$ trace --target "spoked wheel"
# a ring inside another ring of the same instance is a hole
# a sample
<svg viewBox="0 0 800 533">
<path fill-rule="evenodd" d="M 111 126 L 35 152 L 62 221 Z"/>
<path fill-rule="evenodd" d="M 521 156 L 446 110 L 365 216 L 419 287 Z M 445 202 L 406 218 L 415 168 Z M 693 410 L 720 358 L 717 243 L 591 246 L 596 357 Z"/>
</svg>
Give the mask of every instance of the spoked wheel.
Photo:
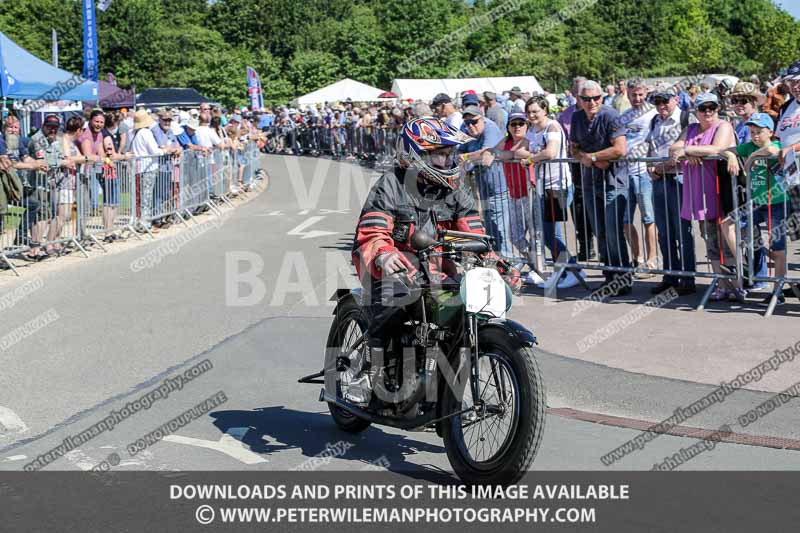
<svg viewBox="0 0 800 533">
<path fill-rule="evenodd" d="M 474 401 L 471 386 L 472 374 L 463 391 L 448 387 L 443 399 L 443 413 L 467 411 L 444 421 L 443 437 L 449 460 L 456 474 L 466 483 L 508 485 L 516 482 L 526 473 L 537 454 L 544 428 L 546 401 L 541 375 L 533 352 L 530 348 L 514 346 L 503 332 L 488 330 L 479 334 L 479 399 Z"/>
<path fill-rule="evenodd" d="M 364 341 L 357 349 L 348 350 L 367 329 L 367 322 L 362 310 L 353 300 L 349 299 L 339 304 L 329 335 L 326 347 L 325 365 L 326 373 L 326 385 L 331 378 L 336 382 L 331 388 L 335 389 L 337 399 L 343 399 L 349 383 L 354 379 L 361 369 L 365 362 L 367 346 Z M 362 431 L 370 426 L 370 422 L 354 415 L 331 402 L 328 402 L 329 409 L 338 427 L 345 431 L 355 433 Z M 335 374 L 328 376 L 329 369 L 335 370 Z M 337 367 L 342 367 L 343 371 L 338 371 Z"/>
</svg>

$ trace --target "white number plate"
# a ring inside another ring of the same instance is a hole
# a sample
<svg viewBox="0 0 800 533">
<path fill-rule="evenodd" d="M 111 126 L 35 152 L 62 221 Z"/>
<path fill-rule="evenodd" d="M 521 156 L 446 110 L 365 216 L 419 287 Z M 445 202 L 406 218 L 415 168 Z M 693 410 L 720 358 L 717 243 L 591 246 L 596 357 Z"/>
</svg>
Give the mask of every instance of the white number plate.
<svg viewBox="0 0 800 533">
<path fill-rule="evenodd" d="M 471 313 L 478 313 L 504 319 L 508 305 L 507 296 L 507 285 L 497 270 L 477 267 L 467 271 L 462 280 L 462 296 L 466 305 L 466 312 Z"/>
</svg>

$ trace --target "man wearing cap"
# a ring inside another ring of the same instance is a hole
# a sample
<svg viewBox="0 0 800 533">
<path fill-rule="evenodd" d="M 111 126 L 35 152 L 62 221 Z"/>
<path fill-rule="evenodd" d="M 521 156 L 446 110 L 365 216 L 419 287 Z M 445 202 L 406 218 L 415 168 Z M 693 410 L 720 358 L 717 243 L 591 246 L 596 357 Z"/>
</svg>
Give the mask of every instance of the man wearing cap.
<svg viewBox="0 0 800 533">
<path fill-rule="evenodd" d="M 478 96 L 473 92 L 468 92 L 462 95 L 462 109 L 468 106 L 480 106 L 480 100 Z M 463 118 L 463 111 L 462 116 Z"/>
<path fill-rule="evenodd" d="M 486 104 L 486 111 L 485 116 L 495 124 L 496 124 L 501 131 L 505 131 L 508 117 L 507 113 L 497 102 L 497 98 L 494 92 L 487 91 L 483 93 Z"/>
<path fill-rule="evenodd" d="M 447 94 L 441 93 L 435 96 L 431 106 L 436 116 L 455 129 L 460 130 L 463 123 L 463 119 L 461 114 L 454 106 L 450 97 Z"/>
<path fill-rule="evenodd" d="M 177 137 L 178 142 L 184 150 L 188 150 L 202 152 L 207 152 L 208 150 L 204 147 L 200 145 L 197 137 L 196 132 L 199 127 L 199 121 L 195 118 L 190 118 L 183 126 L 183 130 Z"/>
<path fill-rule="evenodd" d="M 509 100 L 511 108 L 510 112 L 525 112 L 525 102 L 522 91 L 519 86 L 514 86 L 509 92 Z"/>
<path fill-rule="evenodd" d="M 666 163 L 651 166 L 647 169 L 653 181 L 653 197 L 655 222 L 658 232 L 658 242 L 661 253 L 663 270 L 694 272 L 696 267 L 691 221 L 682 219 L 680 215 L 683 195 L 683 178 L 679 168 L 670 160 Z M 648 148 L 647 156 L 655 158 L 669 158 L 669 148 L 678 138 L 690 121 L 697 122 L 694 117 L 679 107 L 679 99 L 671 85 L 662 85 L 651 95 L 657 114 L 652 120 L 649 134 L 646 141 Z M 665 275 L 660 283 L 650 290 L 652 294 L 659 294 L 674 287 L 679 295 L 688 295 L 696 291 L 694 278 Z"/>
<path fill-rule="evenodd" d="M 757 85 L 749 82 L 739 82 L 735 85 L 730 97 L 730 101 L 738 120 L 734 128 L 738 143 L 742 144 L 751 141 L 749 128 L 746 124 L 752 115 L 757 112 L 764 99 Z"/>
<path fill-rule="evenodd" d="M 511 257 L 510 240 L 504 221 L 509 209 L 506 180 L 501 165 L 495 162 L 493 150 L 503 139 L 504 134 L 493 121 L 487 120 L 480 108 L 476 105 L 471 105 L 464 108 L 462 132 L 475 139 L 459 147 L 461 157 L 473 171 L 474 181 L 473 191 L 477 188 L 487 232 L 495 239 L 494 249 L 502 256 Z"/>
<path fill-rule="evenodd" d="M 165 205 L 170 206 L 174 205 L 171 196 L 175 195 L 175 187 L 173 187 L 173 178 L 178 160 L 182 153 L 182 149 L 172 130 L 173 113 L 163 108 L 157 114 L 158 122 L 150 128 L 158 147 L 166 154 L 176 156 L 172 158 L 162 158 L 156 182 L 155 195 L 155 205 Z M 156 226 L 165 228 L 171 224 L 167 221 L 163 223 L 159 220 L 154 222 Z"/>
</svg>

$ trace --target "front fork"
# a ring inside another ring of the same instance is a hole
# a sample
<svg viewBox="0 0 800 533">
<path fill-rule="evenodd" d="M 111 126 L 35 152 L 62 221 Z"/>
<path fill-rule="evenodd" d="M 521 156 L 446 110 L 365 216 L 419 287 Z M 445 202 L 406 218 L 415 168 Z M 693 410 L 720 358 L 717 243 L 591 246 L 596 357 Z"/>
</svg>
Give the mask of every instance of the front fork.
<svg viewBox="0 0 800 533">
<path fill-rule="evenodd" d="M 471 348 L 470 352 L 471 392 L 474 406 L 479 408 L 480 402 L 480 374 L 478 362 L 479 349 L 478 340 L 478 320 L 477 315 L 467 315 L 468 325 L 468 336 Z"/>
<path fill-rule="evenodd" d="M 487 405 L 481 397 L 480 384 L 478 319 L 477 315 L 467 315 L 468 331 L 468 337 L 471 346 L 470 355 L 471 391 L 473 403 L 475 411 L 485 415 L 489 412 L 493 412 L 503 409 L 493 405 Z M 500 403 L 505 404 L 507 397 L 507 392 L 505 388 L 505 380 L 503 375 L 497 371 L 496 364 L 492 359 L 489 359 L 490 365 L 490 376 L 486 379 L 492 379 L 498 393 Z"/>
</svg>

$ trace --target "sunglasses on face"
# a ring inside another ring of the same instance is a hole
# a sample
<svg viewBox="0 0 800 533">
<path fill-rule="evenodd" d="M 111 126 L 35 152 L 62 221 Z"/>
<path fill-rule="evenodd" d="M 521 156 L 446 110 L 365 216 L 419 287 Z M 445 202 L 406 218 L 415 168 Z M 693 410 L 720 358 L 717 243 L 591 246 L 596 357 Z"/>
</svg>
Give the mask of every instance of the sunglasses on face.
<svg viewBox="0 0 800 533">
<path fill-rule="evenodd" d="M 746 104 L 751 102 L 752 100 L 748 98 L 744 97 L 746 98 L 731 98 L 731 100 L 732 104 L 737 105 L 746 105 Z"/>
<path fill-rule="evenodd" d="M 526 123 L 521 121 L 516 121 L 509 123 L 509 126 L 513 128 L 522 127 L 526 125 Z"/>
<path fill-rule="evenodd" d="M 717 110 L 718 106 L 711 104 L 713 105 L 708 105 L 700 106 L 697 108 L 698 112 L 703 113 L 711 113 Z"/>
<path fill-rule="evenodd" d="M 583 102 L 589 102 L 596 101 L 594 102 L 600 101 L 603 97 L 602 95 L 592 96 L 585 96 L 581 95 L 580 97 Z"/>
<path fill-rule="evenodd" d="M 464 119 L 464 124 L 468 126 L 476 125 L 480 120 L 481 119 L 477 118 L 475 119 Z"/>
<path fill-rule="evenodd" d="M 665 105 L 669 103 L 669 101 L 665 99 L 661 98 L 655 98 L 653 101 L 655 105 Z"/>
</svg>

